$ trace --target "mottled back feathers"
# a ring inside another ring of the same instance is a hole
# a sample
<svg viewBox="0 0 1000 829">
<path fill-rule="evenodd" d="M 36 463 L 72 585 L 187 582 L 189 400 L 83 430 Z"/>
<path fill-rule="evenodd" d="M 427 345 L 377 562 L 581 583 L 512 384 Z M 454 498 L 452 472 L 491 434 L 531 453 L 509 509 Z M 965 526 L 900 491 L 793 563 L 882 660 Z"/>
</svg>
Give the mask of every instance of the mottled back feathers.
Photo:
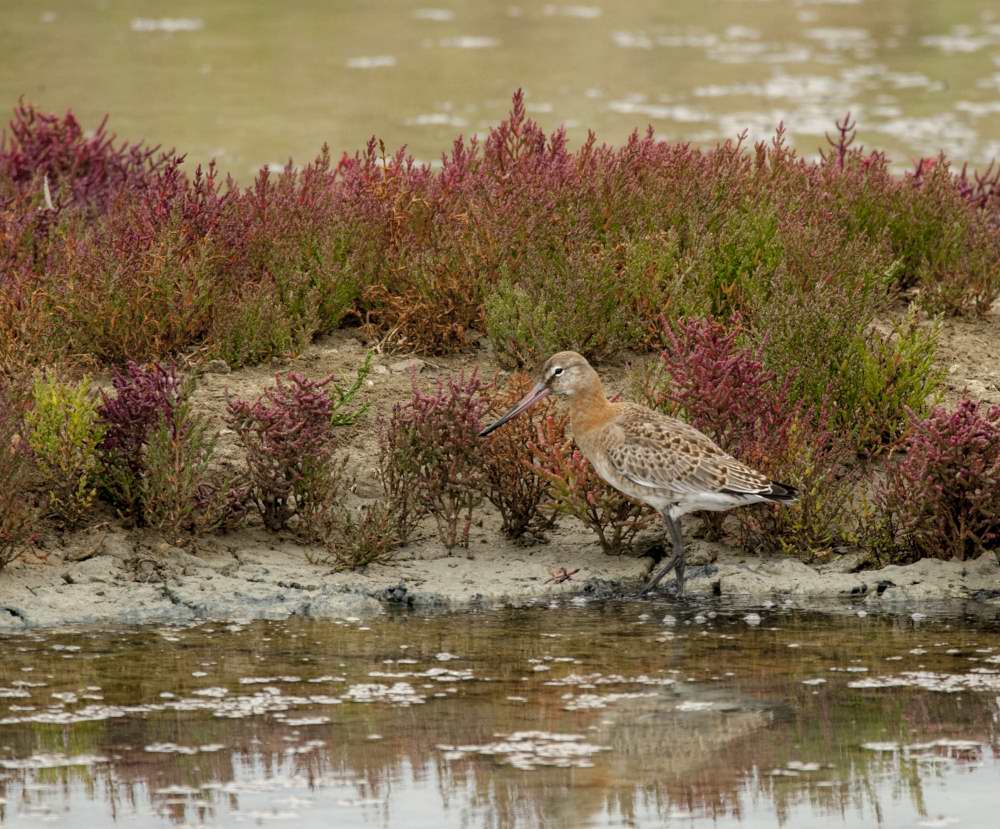
<svg viewBox="0 0 1000 829">
<path fill-rule="evenodd" d="M 753 470 L 723 451 L 706 436 L 686 423 L 634 404 L 621 403 L 610 405 L 609 416 L 600 427 L 576 436 L 585 454 L 600 453 L 607 459 L 611 471 L 635 486 L 653 491 L 664 498 L 682 500 L 701 493 L 723 493 L 737 495 L 758 495 L 766 497 L 772 493 L 772 482 L 765 476 Z"/>
</svg>

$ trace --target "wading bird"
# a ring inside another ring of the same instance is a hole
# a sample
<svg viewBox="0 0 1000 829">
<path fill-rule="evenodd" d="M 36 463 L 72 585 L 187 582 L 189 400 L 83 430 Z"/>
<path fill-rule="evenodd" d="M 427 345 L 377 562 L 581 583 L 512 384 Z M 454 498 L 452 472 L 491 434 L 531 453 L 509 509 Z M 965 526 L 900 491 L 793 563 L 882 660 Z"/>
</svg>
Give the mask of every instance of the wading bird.
<svg viewBox="0 0 1000 829">
<path fill-rule="evenodd" d="M 567 399 L 574 440 L 599 476 L 615 489 L 658 510 L 664 520 L 672 542 L 673 556 L 645 585 L 643 595 L 652 590 L 671 569 L 675 571 L 678 596 L 684 592 L 684 546 L 678 518 L 696 510 L 722 511 L 759 502 L 786 503 L 796 500 L 797 492 L 793 487 L 773 481 L 730 456 L 705 435 L 684 422 L 633 403 L 608 401 L 598 374 L 581 354 L 568 351 L 555 354 L 544 364 L 539 381 L 523 399 L 479 434 L 483 438 L 551 393 Z"/>
</svg>

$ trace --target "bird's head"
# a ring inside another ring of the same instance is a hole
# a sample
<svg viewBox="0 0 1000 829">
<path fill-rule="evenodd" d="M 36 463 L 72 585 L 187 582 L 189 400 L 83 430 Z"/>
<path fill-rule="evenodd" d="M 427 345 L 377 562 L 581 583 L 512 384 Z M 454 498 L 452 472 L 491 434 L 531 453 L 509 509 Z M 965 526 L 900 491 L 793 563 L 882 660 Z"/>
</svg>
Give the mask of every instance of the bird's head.
<svg viewBox="0 0 1000 829">
<path fill-rule="evenodd" d="M 541 400 L 550 394 L 571 398 L 584 391 L 592 389 L 595 384 L 600 387 L 598 375 L 583 356 L 573 351 L 564 351 L 556 354 L 549 358 L 541 369 L 538 380 L 529 393 L 505 414 L 481 431 L 479 436 L 484 437 Z"/>
</svg>

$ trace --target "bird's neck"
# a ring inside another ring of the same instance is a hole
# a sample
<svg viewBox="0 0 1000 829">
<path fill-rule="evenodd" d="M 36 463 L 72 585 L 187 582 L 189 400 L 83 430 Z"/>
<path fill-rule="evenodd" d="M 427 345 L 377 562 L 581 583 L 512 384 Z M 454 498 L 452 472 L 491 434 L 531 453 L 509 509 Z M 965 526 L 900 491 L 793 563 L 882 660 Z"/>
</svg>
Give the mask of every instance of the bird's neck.
<svg viewBox="0 0 1000 829">
<path fill-rule="evenodd" d="M 598 384 L 578 392 L 568 399 L 571 427 L 574 435 L 580 436 L 605 424 L 614 415 L 614 405 L 607 400 L 602 386 Z"/>
</svg>

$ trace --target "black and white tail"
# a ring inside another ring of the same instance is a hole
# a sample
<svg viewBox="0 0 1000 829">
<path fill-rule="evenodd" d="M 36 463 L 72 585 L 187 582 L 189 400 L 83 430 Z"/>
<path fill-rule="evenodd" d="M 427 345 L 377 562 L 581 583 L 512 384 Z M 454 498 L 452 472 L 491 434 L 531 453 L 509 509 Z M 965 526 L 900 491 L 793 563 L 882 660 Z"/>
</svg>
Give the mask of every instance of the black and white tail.
<svg viewBox="0 0 1000 829">
<path fill-rule="evenodd" d="M 799 496 L 799 492 L 795 487 L 775 481 L 771 481 L 771 487 L 769 492 L 764 492 L 760 493 L 762 498 L 769 502 L 780 503 L 789 503 L 797 501 Z"/>
</svg>

